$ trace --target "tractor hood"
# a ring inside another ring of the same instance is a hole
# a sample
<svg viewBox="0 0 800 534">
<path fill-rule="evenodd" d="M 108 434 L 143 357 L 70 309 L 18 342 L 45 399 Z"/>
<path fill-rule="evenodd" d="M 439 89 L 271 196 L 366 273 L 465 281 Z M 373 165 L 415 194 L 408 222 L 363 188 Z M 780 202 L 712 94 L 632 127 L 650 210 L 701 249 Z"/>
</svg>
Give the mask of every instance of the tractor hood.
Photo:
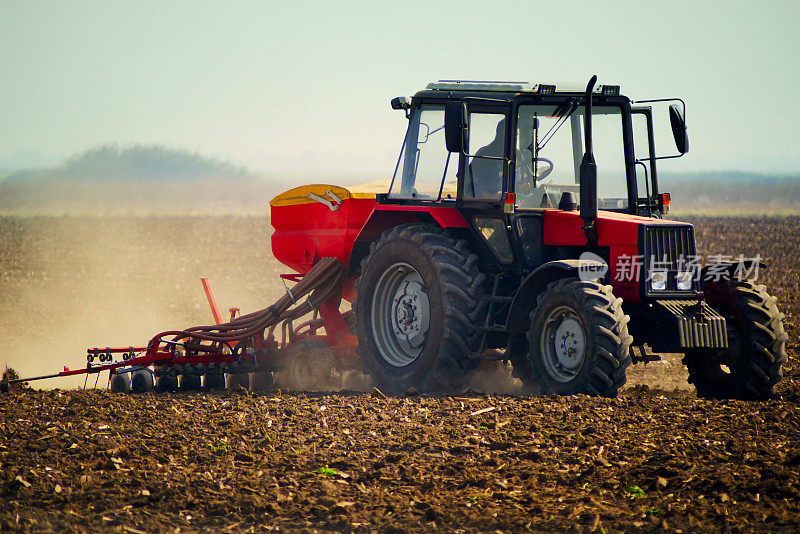
<svg viewBox="0 0 800 534">
<path fill-rule="evenodd" d="M 640 226 L 686 226 L 686 223 L 682 223 L 615 212 L 600 210 L 595 223 L 597 229 L 598 241 L 598 246 L 638 246 Z M 544 244 L 558 246 L 585 246 L 587 241 L 583 228 L 584 223 L 577 211 L 547 210 L 544 215 Z"/>
</svg>

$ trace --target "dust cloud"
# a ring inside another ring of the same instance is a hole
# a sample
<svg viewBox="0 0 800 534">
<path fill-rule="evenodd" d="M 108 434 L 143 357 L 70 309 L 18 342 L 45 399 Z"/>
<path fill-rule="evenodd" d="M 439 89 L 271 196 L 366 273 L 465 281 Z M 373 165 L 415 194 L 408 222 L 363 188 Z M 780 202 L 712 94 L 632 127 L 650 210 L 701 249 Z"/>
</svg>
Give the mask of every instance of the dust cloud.
<svg viewBox="0 0 800 534">
<path fill-rule="evenodd" d="M 210 277 L 223 315 L 233 305 L 246 312 L 259 309 L 279 298 L 283 290 L 276 274 L 284 271 L 271 256 L 268 239 L 270 229 L 267 217 L 31 217 L 21 218 L 1 217 L 0 222 L 0 299 L 0 328 L 5 342 L 0 346 L 0 362 L 13 368 L 24 377 L 83 367 L 87 347 L 145 345 L 157 332 L 213 322 L 198 277 Z M 83 386 L 83 376 L 36 382 L 36 388 L 69 388 Z"/>
</svg>

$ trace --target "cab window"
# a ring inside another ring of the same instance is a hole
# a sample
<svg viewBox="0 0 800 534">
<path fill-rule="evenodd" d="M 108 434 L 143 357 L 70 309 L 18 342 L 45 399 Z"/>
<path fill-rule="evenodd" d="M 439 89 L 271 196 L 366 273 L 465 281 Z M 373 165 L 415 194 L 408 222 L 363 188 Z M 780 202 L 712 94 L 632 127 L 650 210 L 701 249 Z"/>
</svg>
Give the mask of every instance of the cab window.
<svg viewBox="0 0 800 534">
<path fill-rule="evenodd" d="M 506 127 L 505 115 L 501 114 L 477 113 L 469 113 L 469 155 L 467 159 L 463 196 L 468 199 L 485 199 L 496 200 L 500 198 L 502 193 L 502 182 L 505 159 Z"/>
<path fill-rule="evenodd" d="M 389 194 L 389 198 L 403 198 L 425 200 L 455 200 L 456 192 L 457 155 L 452 155 L 446 150 L 444 138 L 444 106 L 423 106 L 414 109 L 412 113 L 398 164 Z"/>
</svg>

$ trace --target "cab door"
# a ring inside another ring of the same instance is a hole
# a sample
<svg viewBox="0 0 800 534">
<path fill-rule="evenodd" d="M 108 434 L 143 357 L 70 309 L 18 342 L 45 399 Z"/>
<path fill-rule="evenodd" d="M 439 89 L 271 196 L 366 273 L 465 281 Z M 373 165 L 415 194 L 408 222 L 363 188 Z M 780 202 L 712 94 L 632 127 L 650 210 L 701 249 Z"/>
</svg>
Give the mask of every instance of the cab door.
<svg viewBox="0 0 800 534">
<path fill-rule="evenodd" d="M 543 243 L 543 221 L 545 210 L 557 209 L 563 193 L 572 193 L 577 201 L 579 190 L 579 168 L 582 155 L 582 133 L 578 102 L 560 97 L 547 103 L 522 104 L 517 107 L 515 126 L 513 133 L 514 144 L 513 189 L 515 197 L 514 211 L 508 220 L 525 270 L 533 269 L 552 258 Z"/>
<path fill-rule="evenodd" d="M 514 264 L 515 258 L 511 239 L 509 235 L 507 218 L 503 212 L 503 201 L 512 161 L 509 155 L 510 124 L 507 104 L 499 105 L 488 105 L 468 101 L 467 125 L 468 129 L 468 144 L 460 155 L 459 176 L 459 202 L 460 210 L 469 223 L 482 238 L 498 264 L 506 268 Z"/>
</svg>

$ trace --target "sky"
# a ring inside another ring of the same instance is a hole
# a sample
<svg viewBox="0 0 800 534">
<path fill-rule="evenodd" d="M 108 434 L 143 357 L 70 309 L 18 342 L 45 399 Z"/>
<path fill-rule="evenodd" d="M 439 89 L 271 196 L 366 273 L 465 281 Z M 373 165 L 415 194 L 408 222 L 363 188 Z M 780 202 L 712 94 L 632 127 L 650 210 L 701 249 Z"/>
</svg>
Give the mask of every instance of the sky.
<svg viewBox="0 0 800 534">
<path fill-rule="evenodd" d="M 437 79 L 463 79 L 585 82 L 594 73 L 601 83 L 617 84 L 633 99 L 680 97 L 686 100 L 691 150 L 685 158 L 663 162 L 662 171 L 732 170 L 800 172 L 800 59 L 800 0 L 627 2 L 458 1 L 355 2 L 261 1 L 72 1 L 0 0 L 0 169 L 57 163 L 72 155 L 102 144 L 154 143 L 195 151 L 266 173 L 294 171 L 374 173 L 377 180 L 392 173 L 407 121 L 388 105 L 392 96 L 411 95 Z"/>
</svg>

